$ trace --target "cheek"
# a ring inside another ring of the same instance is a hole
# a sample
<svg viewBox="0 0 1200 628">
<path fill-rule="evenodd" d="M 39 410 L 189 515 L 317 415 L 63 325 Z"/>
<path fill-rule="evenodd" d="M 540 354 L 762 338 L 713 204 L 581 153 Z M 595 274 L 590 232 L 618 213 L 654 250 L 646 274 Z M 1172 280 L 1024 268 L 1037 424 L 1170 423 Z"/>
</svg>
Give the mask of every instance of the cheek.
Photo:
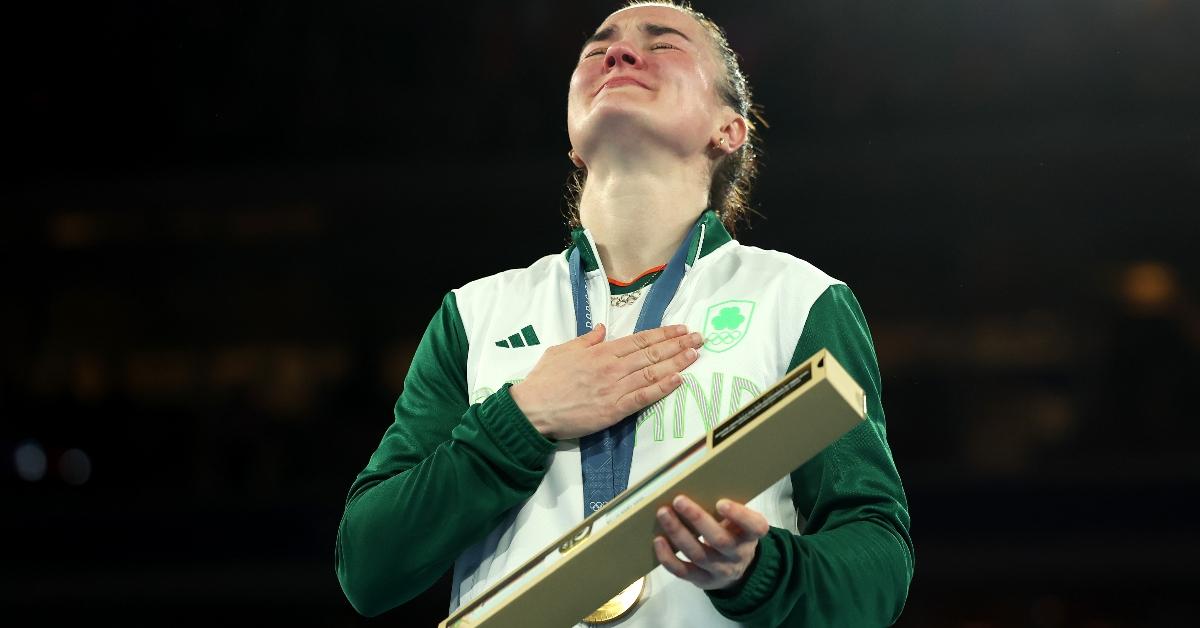
<svg viewBox="0 0 1200 628">
<path fill-rule="evenodd" d="M 570 116 L 572 110 L 580 104 L 585 94 L 583 93 L 584 85 L 587 82 L 584 76 L 586 72 L 578 67 L 571 77 L 568 94 L 568 115 Z"/>
<path fill-rule="evenodd" d="M 568 91 L 567 114 L 568 130 L 581 118 L 585 116 L 588 102 L 591 97 L 590 87 L 595 83 L 597 68 L 593 67 L 589 68 L 589 64 L 585 63 L 576 68 L 571 77 Z"/>
<path fill-rule="evenodd" d="M 719 98 L 708 76 L 703 72 L 696 70 L 680 73 L 680 80 L 677 84 L 677 91 L 678 106 L 680 113 L 686 113 L 692 116 L 708 118 L 714 116 L 719 108 L 718 103 Z"/>
<path fill-rule="evenodd" d="M 585 63 L 576 67 L 571 76 L 569 84 L 569 93 L 568 97 L 570 101 L 579 101 L 587 96 L 586 90 L 595 80 L 596 69 L 588 66 L 596 64 Z"/>
<path fill-rule="evenodd" d="M 708 74 L 697 67 L 687 73 L 686 78 L 689 87 L 697 98 L 697 102 L 709 103 L 714 101 L 717 97 L 712 83 Z"/>
</svg>

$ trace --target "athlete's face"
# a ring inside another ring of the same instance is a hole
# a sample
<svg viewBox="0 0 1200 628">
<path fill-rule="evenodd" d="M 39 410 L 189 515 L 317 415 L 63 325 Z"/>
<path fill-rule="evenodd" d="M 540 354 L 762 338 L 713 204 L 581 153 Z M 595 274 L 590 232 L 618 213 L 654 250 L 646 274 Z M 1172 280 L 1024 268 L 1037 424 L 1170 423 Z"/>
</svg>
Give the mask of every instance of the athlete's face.
<svg viewBox="0 0 1200 628">
<path fill-rule="evenodd" d="M 728 109 L 718 96 L 717 86 L 721 76 L 713 47 L 704 28 L 690 16 L 674 8 L 658 6 L 642 6 L 617 11 L 607 18 L 583 47 L 571 78 L 568 101 L 568 130 L 573 147 L 586 162 L 588 148 L 605 139 L 608 134 L 622 134 L 665 142 L 681 154 L 703 151 L 719 130 Z"/>
</svg>

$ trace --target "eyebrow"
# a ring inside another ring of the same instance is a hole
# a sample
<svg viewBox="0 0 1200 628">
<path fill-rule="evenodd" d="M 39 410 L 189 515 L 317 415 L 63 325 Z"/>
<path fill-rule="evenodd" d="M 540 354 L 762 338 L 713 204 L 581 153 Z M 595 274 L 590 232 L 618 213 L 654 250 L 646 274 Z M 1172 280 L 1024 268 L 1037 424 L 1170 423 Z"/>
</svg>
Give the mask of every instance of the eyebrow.
<svg viewBox="0 0 1200 628">
<path fill-rule="evenodd" d="M 648 23 L 644 23 L 640 26 L 640 30 L 649 35 L 654 36 L 659 36 L 667 34 L 672 34 L 677 35 L 690 42 L 690 38 L 678 30 L 668 26 Z M 599 31 L 587 38 L 584 42 L 582 47 L 586 47 L 592 43 L 600 41 L 607 41 L 613 38 L 619 30 L 616 26 L 610 26 Z"/>
</svg>

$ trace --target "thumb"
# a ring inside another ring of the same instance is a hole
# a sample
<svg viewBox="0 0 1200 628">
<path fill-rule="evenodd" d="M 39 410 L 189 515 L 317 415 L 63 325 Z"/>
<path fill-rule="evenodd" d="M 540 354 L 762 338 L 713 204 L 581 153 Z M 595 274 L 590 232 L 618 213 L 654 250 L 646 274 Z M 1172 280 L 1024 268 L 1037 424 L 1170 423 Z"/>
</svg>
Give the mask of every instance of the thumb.
<svg viewBox="0 0 1200 628">
<path fill-rule="evenodd" d="M 593 346 L 603 341 L 606 335 L 606 328 L 602 323 L 598 323 L 592 330 L 578 338 L 583 342 L 584 346 Z"/>
</svg>

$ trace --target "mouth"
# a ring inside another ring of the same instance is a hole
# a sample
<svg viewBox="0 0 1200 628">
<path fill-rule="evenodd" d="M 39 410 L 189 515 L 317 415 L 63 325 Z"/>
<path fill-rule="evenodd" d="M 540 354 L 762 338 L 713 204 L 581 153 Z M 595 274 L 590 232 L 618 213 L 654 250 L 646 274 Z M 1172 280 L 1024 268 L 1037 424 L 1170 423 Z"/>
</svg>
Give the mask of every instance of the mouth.
<svg viewBox="0 0 1200 628">
<path fill-rule="evenodd" d="M 643 88 L 648 89 L 646 85 L 632 77 L 624 76 L 612 78 L 604 82 L 596 91 L 594 95 L 605 89 L 625 85 L 635 85 Z"/>
</svg>

